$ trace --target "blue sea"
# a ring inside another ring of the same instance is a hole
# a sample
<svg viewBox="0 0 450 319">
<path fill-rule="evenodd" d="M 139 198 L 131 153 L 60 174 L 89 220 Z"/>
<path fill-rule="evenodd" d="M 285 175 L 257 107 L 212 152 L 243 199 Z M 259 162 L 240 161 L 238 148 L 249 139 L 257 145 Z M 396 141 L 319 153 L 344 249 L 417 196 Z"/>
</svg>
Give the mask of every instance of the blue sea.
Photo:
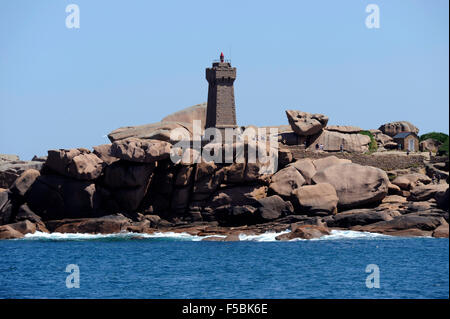
<svg viewBox="0 0 450 319">
<path fill-rule="evenodd" d="M 25 239 L 0 241 L 0 298 L 449 298 L 449 239 L 421 238 L 403 238 L 347 231 L 333 231 L 332 235 L 316 240 L 301 240 L 286 242 L 274 241 L 277 234 L 269 233 L 257 236 L 241 236 L 241 242 L 204 242 L 198 237 L 185 234 L 158 234 L 148 235 L 127 233 L 110 235 L 64 234 L 47 234 L 39 233 L 27 235 Z M 67 265 L 77 265 L 79 272 L 79 288 L 66 288 L 66 278 L 74 273 L 66 272 Z M 366 283 L 368 276 L 374 275 L 373 269 L 366 272 L 367 265 L 374 265 L 378 270 L 379 288 L 368 288 Z"/>
</svg>

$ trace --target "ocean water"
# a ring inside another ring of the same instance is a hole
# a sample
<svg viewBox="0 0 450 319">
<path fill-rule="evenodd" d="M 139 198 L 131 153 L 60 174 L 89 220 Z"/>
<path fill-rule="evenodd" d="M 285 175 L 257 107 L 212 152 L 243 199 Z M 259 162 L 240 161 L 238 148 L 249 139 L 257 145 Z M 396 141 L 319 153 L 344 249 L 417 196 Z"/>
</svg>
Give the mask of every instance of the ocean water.
<svg viewBox="0 0 450 319">
<path fill-rule="evenodd" d="M 333 231 L 332 235 L 316 240 L 299 240 L 287 242 L 274 241 L 277 234 L 269 233 L 257 236 L 241 236 L 241 242 L 204 242 L 198 237 L 185 234 L 155 234 L 151 235 L 135 234 L 94 235 L 82 234 L 50 234 L 36 233 L 23 239 L 0 241 L 0 298 L 449 298 L 449 239 L 421 238 L 403 238 L 348 231 Z M 71 274 L 65 271 L 68 264 L 76 264 L 79 269 L 79 288 L 66 288 L 66 278 Z M 366 284 L 367 278 L 374 275 L 373 270 L 366 272 L 366 266 L 373 264 L 379 271 L 379 288 L 368 288 Z"/>
</svg>

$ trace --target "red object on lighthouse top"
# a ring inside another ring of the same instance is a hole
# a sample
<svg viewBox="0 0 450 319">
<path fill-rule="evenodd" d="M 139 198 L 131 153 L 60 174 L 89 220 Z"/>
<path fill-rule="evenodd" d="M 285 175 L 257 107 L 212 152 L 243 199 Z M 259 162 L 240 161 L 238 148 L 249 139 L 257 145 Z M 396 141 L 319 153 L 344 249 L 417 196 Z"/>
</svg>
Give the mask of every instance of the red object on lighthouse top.
<svg viewBox="0 0 450 319">
<path fill-rule="evenodd" d="M 220 62 L 223 63 L 224 61 L 224 55 L 222 51 L 220 57 Z"/>
</svg>

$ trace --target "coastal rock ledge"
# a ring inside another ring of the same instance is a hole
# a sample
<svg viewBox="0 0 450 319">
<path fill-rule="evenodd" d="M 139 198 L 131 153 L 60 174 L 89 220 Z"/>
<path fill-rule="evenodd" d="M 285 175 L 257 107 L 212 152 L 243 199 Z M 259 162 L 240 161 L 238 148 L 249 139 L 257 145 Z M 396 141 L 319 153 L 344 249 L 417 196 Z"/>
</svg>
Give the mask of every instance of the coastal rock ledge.
<svg viewBox="0 0 450 319">
<path fill-rule="evenodd" d="M 123 136 L 114 131 L 111 135 L 112 143 L 95 146 L 92 151 L 84 148 L 49 150 L 47 156 L 28 162 L 20 161 L 17 156 L 0 155 L 1 180 L 0 197 L 0 239 L 16 239 L 37 232 L 109 234 L 123 232 L 143 233 L 168 232 L 186 233 L 204 237 L 206 241 L 237 241 L 243 235 L 256 235 L 268 232 L 282 233 L 276 239 L 280 241 L 317 238 L 330 235 L 333 230 L 347 230 L 373 232 L 396 236 L 417 236 L 448 237 L 449 229 L 448 203 L 449 199 L 448 178 L 434 179 L 435 171 L 428 167 L 438 167 L 442 177 L 448 176 L 448 157 L 440 163 L 427 163 L 423 157 L 399 156 L 395 160 L 403 166 L 399 169 L 384 170 L 388 157 L 353 153 L 345 148 L 339 153 L 329 154 L 324 150 L 312 151 L 302 145 L 292 148 L 281 143 L 277 172 L 267 174 L 262 163 L 249 163 L 246 153 L 244 163 L 187 162 L 183 160 L 175 163 L 169 158 L 174 147 L 164 130 L 151 135 L 140 130 L 128 128 Z M 327 126 L 328 117 L 299 111 L 287 111 L 288 121 L 299 140 L 329 134 L 359 135 L 360 128 L 349 126 Z M 199 105 L 170 117 L 164 125 L 197 119 L 204 122 L 204 105 Z M 386 125 L 379 129 L 385 134 L 391 135 L 408 127 L 403 125 Z"/>
</svg>

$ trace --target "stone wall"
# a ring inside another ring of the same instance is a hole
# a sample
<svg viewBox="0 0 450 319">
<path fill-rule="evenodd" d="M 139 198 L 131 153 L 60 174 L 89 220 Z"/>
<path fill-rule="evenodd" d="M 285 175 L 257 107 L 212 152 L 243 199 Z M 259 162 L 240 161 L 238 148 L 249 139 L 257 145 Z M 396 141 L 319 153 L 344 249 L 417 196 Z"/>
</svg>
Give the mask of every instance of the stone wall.
<svg viewBox="0 0 450 319">
<path fill-rule="evenodd" d="M 414 167 L 421 168 L 425 167 L 423 155 L 418 155 L 410 154 L 410 156 L 394 154 L 376 155 L 370 154 L 344 153 L 337 152 L 332 154 L 339 158 L 348 159 L 357 164 L 376 167 L 388 171 L 399 169 L 405 169 Z M 306 151 L 300 146 L 293 146 L 283 146 L 291 151 L 293 156 L 295 159 L 310 158 L 314 159 L 317 158 L 322 158 L 330 156 L 331 154 L 327 152 Z"/>
</svg>

